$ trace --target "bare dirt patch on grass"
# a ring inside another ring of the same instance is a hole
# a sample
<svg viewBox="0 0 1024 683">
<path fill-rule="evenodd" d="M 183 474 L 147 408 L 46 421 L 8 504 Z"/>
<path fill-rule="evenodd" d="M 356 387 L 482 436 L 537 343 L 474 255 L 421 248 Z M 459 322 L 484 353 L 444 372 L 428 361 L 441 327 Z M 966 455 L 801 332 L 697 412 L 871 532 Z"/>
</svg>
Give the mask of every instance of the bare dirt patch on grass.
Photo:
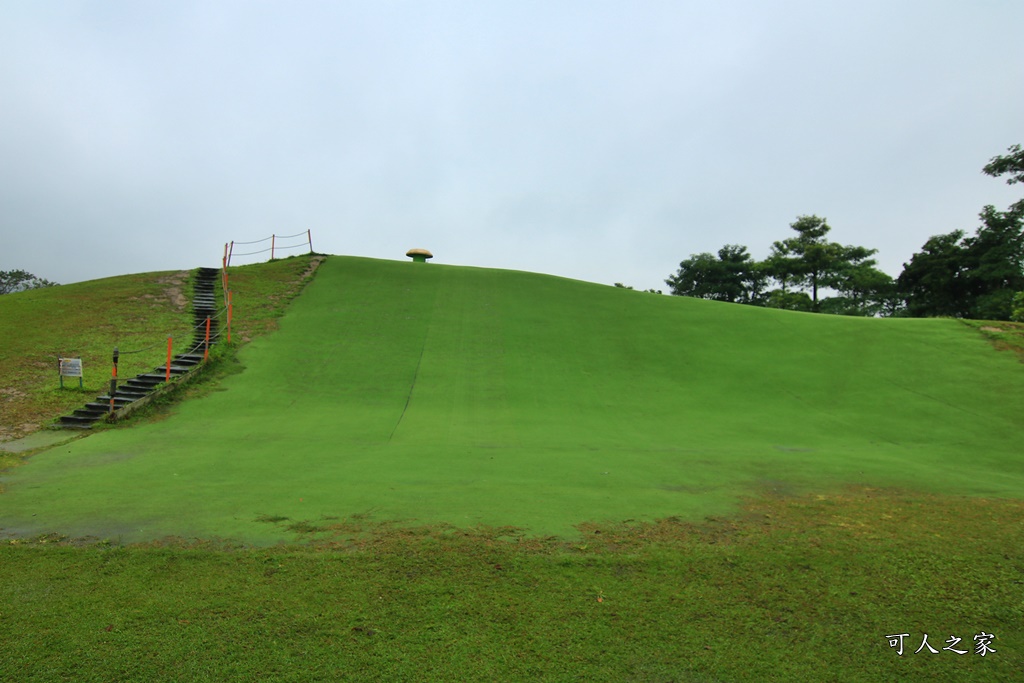
<svg viewBox="0 0 1024 683">
<path fill-rule="evenodd" d="M 312 276 L 320 265 L 326 260 L 326 256 L 322 255 L 316 255 L 311 260 L 308 268 L 302 275 L 302 279 L 304 280 Z"/>
<path fill-rule="evenodd" d="M 159 279 L 157 283 L 167 285 L 164 294 L 174 305 L 179 310 L 183 310 L 189 303 L 185 295 L 183 290 L 189 276 L 189 271 L 181 271 L 172 275 Z"/>
<path fill-rule="evenodd" d="M 967 325 L 976 329 L 999 351 L 1013 351 L 1023 363 L 1024 361 L 1024 323 L 1020 323 L 1005 321 L 999 321 L 997 325 L 990 321 L 962 321 Z"/>
</svg>

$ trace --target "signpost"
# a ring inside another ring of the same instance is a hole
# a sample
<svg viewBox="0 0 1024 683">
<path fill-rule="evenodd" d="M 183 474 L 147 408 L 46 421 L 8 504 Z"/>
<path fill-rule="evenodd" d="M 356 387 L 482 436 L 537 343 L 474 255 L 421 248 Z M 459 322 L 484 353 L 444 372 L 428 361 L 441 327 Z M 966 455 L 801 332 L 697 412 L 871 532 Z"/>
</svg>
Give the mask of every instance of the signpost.
<svg viewBox="0 0 1024 683">
<path fill-rule="evenodd" d="M 78 377 L 80 389 L 83 388 L 83 377 L 82 362 L 81 358 L 66 358 L 58 357 L 59 368 L 60 386 L 63 390 L 64 386 L 63 377 Z"/>
</svg>

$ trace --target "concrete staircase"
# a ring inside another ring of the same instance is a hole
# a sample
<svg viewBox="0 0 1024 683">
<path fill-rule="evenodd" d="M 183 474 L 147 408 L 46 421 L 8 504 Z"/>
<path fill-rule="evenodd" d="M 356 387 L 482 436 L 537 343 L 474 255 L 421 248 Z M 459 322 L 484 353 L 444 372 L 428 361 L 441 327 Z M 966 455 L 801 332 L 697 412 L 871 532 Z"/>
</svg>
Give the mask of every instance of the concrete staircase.
<svg viewBox="0 0 1024 683">
<path fill-rule="evenodd" d="M 156 392 L 166 382 L 167 366 L 159 366 L 148 372 L 140 374 L 119 384 L 113 395 L 113 413 L 111 409 L 111 397 L 109 393 L 100 396 L 74 412 L 59 419 L 58 426 L 71 429 L 90 429 L 94 423 L 109 417 L 115 418 L 126 413 Z M 172 379 L 189 374 L 202 364 L 204 357 L 206 333 L 206 319 L 210 317 L 210 344 L 215 344 L 219 337 L 219 325 L 215 287 L 220 270 L 213 268 L 199 268 L 195 274 L 193 309 L 194 335 L 187 351 L 172 357 L 170 373 Z"/>
</svg>

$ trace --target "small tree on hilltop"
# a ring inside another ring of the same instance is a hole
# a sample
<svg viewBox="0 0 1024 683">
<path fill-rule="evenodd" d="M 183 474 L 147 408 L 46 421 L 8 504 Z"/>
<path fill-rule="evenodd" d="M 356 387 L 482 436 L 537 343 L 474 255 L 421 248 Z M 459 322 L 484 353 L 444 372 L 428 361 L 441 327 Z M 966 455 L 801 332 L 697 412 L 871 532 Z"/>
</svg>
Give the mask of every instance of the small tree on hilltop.
<svg viewBox="0 0 1024 683">
<path fill-rule="evenodd" d="M 725 245 L 716 256 L 710 253 L 696 254 L 681 262 L 678 271 L 664 281 L 672 288 L 670 294 L 737 303 L 755 304 L 760 301 L 767 278 L 758 263 L 754 261 L 743 245 Z"/>
<path fill-rule="evenodd" d="M 869 258 L 878 251 L 856 246 L 845 246 L 825 239 L 831 229 L 825 218 L 814 215 L 802 215 L 789 225 L 798 235 L 775 243 L 764 266 L 768 274 L 780 284 L 782 292 L 769 298 L 769 305 L 787 308 L 797 308 L 795 300 L 787 290 L 788 285 L 810 288 L 811 311 L 821 311 L 820 289 L 829 288 L 844 292 L 851 301 L 861 301 L 859 314 L 870 314 L 864 302 L 875 296 L 873 290 L 866 288 L 870 282 L 872 288 L 882 281 L 884 274 L 874 269 L 875 261 Z"/>
<path fill-rule="evenodd" d="M 980 319 L 1007 320 L 1016 314 L 1015 295 L 1024 289 L 1024 199 L 1011 205 L 1006 211 L 999 211 L 990 205 L 984 207 L 979 216 L 982 223 L 973 236 L 965 237 L 964 231 L 957 230 L 948 234 L 930 237 L 920 252 L 913 255 L 898 279 L 900 294 L 905 299 L 907 314 L 913 316 L 950 316 Z M 995 157 L 983 168 L 983 172 L 994 177 L 1008 175 L 1007 184 L 1024 183 L 1024 152 L 1019 145 L 1013 145 L 1007 155 Z"/>
<path fill-rule="evenodd" d="M 1016 293 L 1013 300 L 1013 311 L 1010 319 L 1017 322 L 1024 322 L 1024 291 Z"/>
<path fill-rule="evenodd" d="M 1009 154 L 993 157 L 987 165 L 983 167 L 983 172 L 993 177 L 1000 177 L 1004 175 L 1009 175 L 1006 182 L 1011 185 L 1018 183 L 1024 183 L 1024 149 L 1018 144 L 1008 148 Z M 1024 198 L 1014 203 L 1008 208 L 1008 212 L 1013 212 L 1019 216 L 1024 215 Z"/>
<path fill-rule="evenodd" d="M 58 285 L 56 283 L 36 276 L 23 270 L 11 270 L 9 271 L 0 271 L 0 295 L 26 290 L 54 286 Z"/>
<path fill-rule="evenodd" d="M 921 251 L 913 255 L 897 279 L 897 287 L 906 304 L 906 314 L 912 317 L 945 316 L 956 317 L 967 317 L 970 307 L 965 279 L 966 261 L 962 240 L 964 233 L 961 229 L 947 234 L 933 236 L 926 241 Z"/>
</svg>

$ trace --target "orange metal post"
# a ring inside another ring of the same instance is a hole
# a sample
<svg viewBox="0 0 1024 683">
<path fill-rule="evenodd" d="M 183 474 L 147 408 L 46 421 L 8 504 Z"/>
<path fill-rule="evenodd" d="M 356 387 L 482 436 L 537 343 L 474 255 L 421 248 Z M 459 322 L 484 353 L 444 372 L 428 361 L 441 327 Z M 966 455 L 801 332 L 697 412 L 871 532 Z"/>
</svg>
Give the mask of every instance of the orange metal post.
<svg viewBox="0 0 1024 683">
<path fill-rule="evenodd" d="M 204 354 L 204 363 L 207 359 L 208 361 L 211 319 L 207 315 L 206 322 L 205 331 Z"/>
<path fill-rule="evenodd" d="M 172 338 L 173 337 L 169 336 L 167 346 L 166 370 L 165 377 L 165 382 L 170 380 L 170 373 L 172 353 Z"/>
<path fill-rule="evenodd" d="M 228 289 L 228 300 L 227 323 L 227 341 L 229 345 L 231 342 L 231 329 L 233 314 L 233 292 Z"/>
</svg>

